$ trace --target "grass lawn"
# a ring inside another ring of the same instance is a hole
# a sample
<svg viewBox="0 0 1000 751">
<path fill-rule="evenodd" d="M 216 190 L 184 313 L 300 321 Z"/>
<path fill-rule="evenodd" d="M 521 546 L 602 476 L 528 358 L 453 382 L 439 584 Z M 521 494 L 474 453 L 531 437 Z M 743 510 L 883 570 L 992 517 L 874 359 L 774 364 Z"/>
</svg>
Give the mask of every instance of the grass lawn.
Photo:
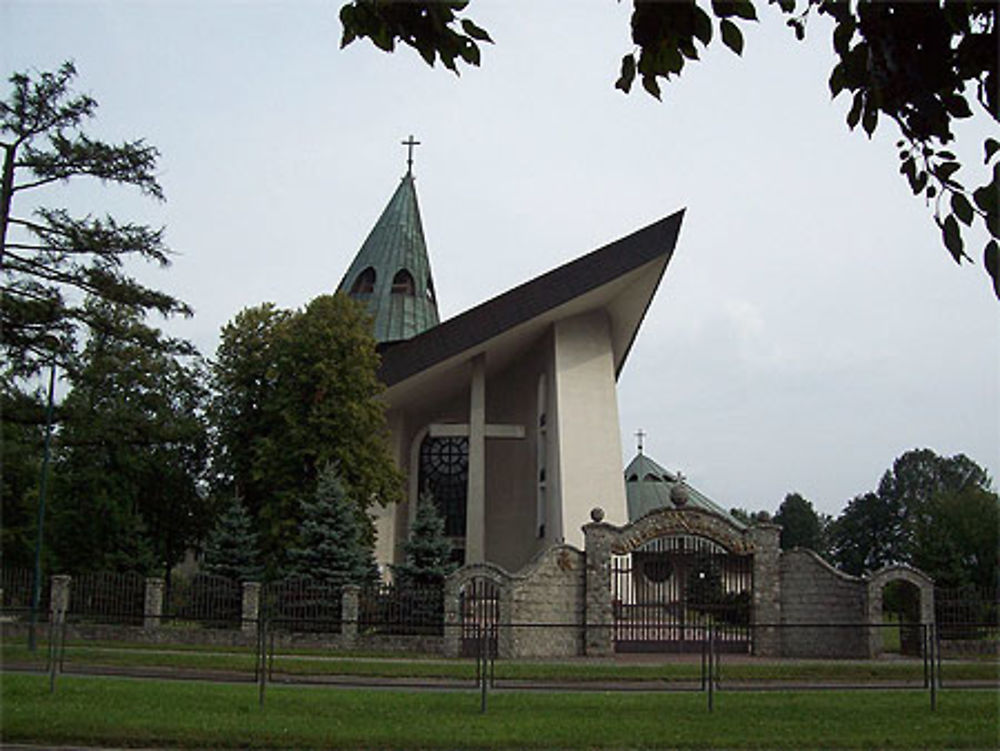
<svg viewBox="0 0 1000 751">
<path fill-rule="evenodd" d="M 721 676 L 723 681 L 776 681 L 861 683 L 894 682 L 923 683 L 923 666 L 921 661 L 847 661 L 843 660 L 811 661 L 737 661 L 723 657 Z M 274 659 L 274 671 L 290 675 L 349 675 L 373 677 L 401 677 L 473 680 L 475 668 L 470 660 L 413 658 L 398 655 L 392 659 L 381 659 L 361 654 L 281 653 Z M 245 649 L 219 650 L 215 652 L 175 650 L 171 647 L 99 646 L 68 645 L 66 649 L 66 666 L 71 670 L 76 666 L 163 668 L 254 673 L 255 653 Z M 496 663 L 496 676 L 499 680 L 570 681 L 698 681 L 702 668 L 697 661 L 670 661 L 646 664 L 581 661 L 558 662 L 501 660 Z M 945 680 L 998 681 L 998 664 L 994 661 L 944 663 L 942 674 Z M 22 642 L 6 642 L 0 651 L 3 662 L 45 667 L 46 645 L 41 644 L 35 653 L 30 653 Z"/>
<path fill-rule="evenodd" d="M 714 713 L 708 713 L 704 693 L 492 693 L 487 714 L 481 716 L 477 692 L 405 692 L 269 686 L 265 707 L 258 707 L 256 687 L 244 685 L 61 676 L 56 693 L 49 694 L 46 676 L 5 674 L 0 688 L 3 710 L 2 740 L 8 742 L 109 744 L 119 746 L 163 746 L 231 748 L 483 749 L 766 748 L 995 748 L 998 744 L 998 700 L 993 691 L 946 691 L 939 696 L 938 711 L 930 712 L 928 694 L 919 691 L 843 692 L 742 692 L 717 695 Z"/>
</svg>

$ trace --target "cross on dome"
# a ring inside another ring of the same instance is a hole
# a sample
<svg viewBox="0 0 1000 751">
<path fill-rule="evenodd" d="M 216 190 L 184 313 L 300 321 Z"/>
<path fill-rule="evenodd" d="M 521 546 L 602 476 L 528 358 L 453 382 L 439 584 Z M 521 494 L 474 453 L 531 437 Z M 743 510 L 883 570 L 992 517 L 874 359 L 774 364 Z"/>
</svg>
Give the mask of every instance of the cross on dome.
<svg viewBox="0 0 1000 751">
<path fill-rule="evenodd" d="M 414 140 L 412 133 L 407 140 L 400 143 L 408 148 L 407 167 L 407 174 L 412 175 L 413 153 L 413 147 L 421 144 L 421 142 Z"/>
</svg>

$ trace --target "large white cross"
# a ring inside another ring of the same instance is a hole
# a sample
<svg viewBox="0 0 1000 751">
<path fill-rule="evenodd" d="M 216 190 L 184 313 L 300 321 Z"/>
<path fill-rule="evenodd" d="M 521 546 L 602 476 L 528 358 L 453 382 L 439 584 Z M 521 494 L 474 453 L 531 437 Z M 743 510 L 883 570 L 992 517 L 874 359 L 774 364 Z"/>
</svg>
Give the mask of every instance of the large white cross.
<svg viewBox="0 0 1000 751">
<path fill-rule="evenodd" d="M 487 424 L 485 418 L 485 357 L 481 355 L 471 360 L 472 370 L 470 389 L 469 424 L 432 424 L 429 429 L 430 437 L 468 437 L 469 443 L 466 510 L 465 563 L 477 563 L 485 561 L 485 439 L 523 439 L 525 435 L 525 426 L 513 424 Z"/>
</svg>

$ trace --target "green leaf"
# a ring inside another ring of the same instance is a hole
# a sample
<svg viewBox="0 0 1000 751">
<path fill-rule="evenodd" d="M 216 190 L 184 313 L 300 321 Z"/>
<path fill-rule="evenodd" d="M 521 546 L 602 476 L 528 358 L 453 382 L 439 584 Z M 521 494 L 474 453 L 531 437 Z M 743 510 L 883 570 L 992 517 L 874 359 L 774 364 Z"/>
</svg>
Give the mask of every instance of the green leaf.
<svg viewBox="0 0 1000 751">
<path fill-rule="evenodd" d="M 838 24 L 834 31 L 833 38 L 833 46 L 835 51 L 841 56 L 846 55 L 850 48 L 850 42 L 854 34 L 855 28 L 855 24 L 853 18 L 849 18 Z"/>
<path fill-rule="evenodd" d="M 951 116 L 959 119 L 971 117 L 972 112 L 964 96 L 957 94 L 948 93 L 940 95 L 941 101 L 947 111 Z"/>
<path fill-rule="evenodd" d="M 751 0 L 734 0 L 734 15 L 740 18 L 747 20 L 756 21 L 758 17 L 757 18 L 756 8 Z"/>
<path fill-rule="evenodd" d="M 695 5 L 693 9 L 693 35 L 697 38 L 706 46 L 711 42 L 713 31 L 712 21 L 709 15 L 702 10 L 699 6 Z"/>
<path fill-rule="evenodd" d="M 984 164 L 988 163 L 993 156 L 1000 148 L 1000 142 L 992 138 L 987 138 L 984 143 L 984 149 L 985 153 Z"/>
<path fill-rule="evenodd" d="M 878 118 L 878 109 L 869 101 L 866 106 L 862 120 L 862 126 L 868 136 L 871 137 L 876 129 Z"/>
<path fill-rule="evenodd" d="M 840 63 L 834 66 L 829 79 L 829 86 L 831 93 L 831 98 L 836 98 L 839 93 L 845 88 L 844 70 L 842 64 Z"/>
<path fill-rule="evenodd" d="M 466 19 L 462 19 L 462 27 L 466 34 L 473 39 L 486 42 L 493 43 L 493 41 L 487 31 L 478 26 L 470 20 Z"/>
<path fill-rule="evenodd" d="M 864 103 L 864 96 L 862 91 L 856 91 L 854 97 L 852 105 L 846 119 L 849 127 L 852 131 L 859 122 Z"/>
<path fill-rule="evenodd" d="M 659 100 L 661 99 L 660 88 L 655 76 L 651 75 L 642 75 L 642 84 L 646 91 Z"/>
<path fill-rule="evenodd" d="M 781 11 L 785 13 L 790 13 L 795 11 L 796 0 L 778 0 L 778 4 Z"/>
<path fill-rule="evenodd" d="M 954 214 L 961 222 L 967 226 L 971 226 L 974 216 L 974 212 L 972 206 L 963 194 L 954 192 L 951 198 L 951 207 Z"/>
<path fill-rule="evenodd" d="M 720 23 L 720 29 L 723 43 L 732 50 L 736 54 L 741 56 L 744 44 L 741 32 L 735 24 L 727 19 L 723 19 Z"/>
<path fill-rule="evenodd" d="M 973 199 L 977 207 L 984 212 L 989 212 L 992 206 L 993 211 L 997 211 L 996 206 L 997 197 L 996 192 L 992 185 L 987 185 L 976 189 L 973 193 Z"/>
<path fill-rule="evenodd" d="M 636 62 L 633 54 L 629 54 L 624 56 L 622 60 L 620 76 L 615 84 L 615 88 L 622 90 L 625 94 L 629 93 L 635 77 L 636 71 Z"/>
<path fill-rule="evenodd" d="M 949 214 L 942 225 L 942 232 L 944 243 L 946 247 L 956 262 L 960 262 L 963 255 L 963 243 L 958 223 L 953 215 Z"/>
<path fill-rule="evenodd" d="M 996 296 L 1000 299 L 1000 248 L 996 240 L 990 240 L 986 245 L 984 249 L 984 265 L 993 282 L 994 291 Z"/>
<path fill-rule="evenodd" d="M 949 161 L 938 165 L 934 172 L 935 176 L 940 180 L 947 183 L 951 182 L 951 175 L 960 169 L 961 165 L 957 162 Z"/>
</svg>

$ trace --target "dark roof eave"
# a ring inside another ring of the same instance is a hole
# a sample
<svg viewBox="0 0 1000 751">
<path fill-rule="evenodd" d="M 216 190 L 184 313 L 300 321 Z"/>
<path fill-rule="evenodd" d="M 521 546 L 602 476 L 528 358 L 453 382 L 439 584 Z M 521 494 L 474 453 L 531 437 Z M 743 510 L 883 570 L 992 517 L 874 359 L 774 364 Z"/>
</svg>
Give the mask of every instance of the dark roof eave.
<svg viewBox="0 0 1000 751">
<path fill-rule="evenodd" d="M 389 387 L 480 344 L 510 329 L 606 284 L 643 265 L 664 256 L 668 262 L 676 243 L 684 211 L 682 209 L 667 217 L 499 295 L 408 340 L 382 343 L 378 349 L 381 356 L 380 379 Z M 637 324 L 615 371 L 620 371 L 635 338 Z M 640 322 L 645 315 L 653 295 L 644 307 Z"/>
</svg>

